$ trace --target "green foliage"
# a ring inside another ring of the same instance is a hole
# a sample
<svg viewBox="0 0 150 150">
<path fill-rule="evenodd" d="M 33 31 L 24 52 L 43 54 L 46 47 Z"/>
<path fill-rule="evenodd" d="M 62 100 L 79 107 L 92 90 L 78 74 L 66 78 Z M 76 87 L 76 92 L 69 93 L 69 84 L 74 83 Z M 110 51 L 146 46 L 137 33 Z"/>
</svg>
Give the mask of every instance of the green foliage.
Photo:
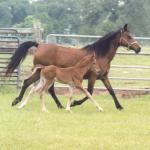
<svg viewBox="0 0 150 150">
<path fill-rule="evenodd" d="M 0 2 L 0 17 L 1 15 L 0 23 L 0 27 L 4 27 L 2 28 L 9 27 L 11 25 L 12 21 L 11 21 L 13 16 L 12 15 L 10 9 L 11 9 L 7 4 L 6 2 Z"/>
<path fill-rule="evenodd" d="M 34 23 L 41 22 L 33 16 L 30 15 L 28 16 L 24 19 L 24 22 L 22 22 L 19 24 L 15 24 L 15 27 L 32 27 Z"/>
<path fill-rule="evenodd" d="M 0 27 L 9 27 L 13 26 L 26 27 L 31 27 L 36 20 L 40 21 L 45 30 L 45 34 L 52 33 L 64 33 L 87 34 L 97 34 L 95 35 L 103 34 L 119 27 L 122 27 L 123 24 L 128 23 L 131 29 L 135 35 L 142 36 L 150 36 L 150 14 L 149 16 L 150 9 L 150 0 L 142 0 L 138 1 L 132 0 L 89 0 L 41 0 L 34 1 L 30 0 L 6 0 L 4 1 L 0 1 L 0 17 L 1 15 L 0 23 Z"/>
</svg>

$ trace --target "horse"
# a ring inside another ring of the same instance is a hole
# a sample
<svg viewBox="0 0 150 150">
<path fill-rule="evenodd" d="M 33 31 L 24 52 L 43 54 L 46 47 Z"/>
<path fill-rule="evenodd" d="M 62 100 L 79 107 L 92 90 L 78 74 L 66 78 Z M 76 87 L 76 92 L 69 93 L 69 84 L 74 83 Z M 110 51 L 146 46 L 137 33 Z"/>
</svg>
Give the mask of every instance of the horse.
<svg viewBox="0 0 150 150">
<path fill-rule="evenodd" d="M 69 95 L 70 93 L 69 99 L 67 103 L 66 110 L 71 112 L 70 106 L 71 104 L 73 93 L 73 89 L 74 87 L 78 89 L 86 95 L 97 108 L 100 111 L 104 110 L 99 106 L 99 105 L 92 97 L 90 93 L 85 89 L 83 88 L 82 83 L 84 75 L 89 71 L 87 70 L 92 70 L 96 72 L 94 73 L 98 73 L 100 71 L 98 66 L 96 66 L 96 60 L 94 54 L 92 56 L 91 54 L 84 57 L 72 67 L 62 68 L 58 67 L 54 65 L 45 66 L 39 65 L 38 64 L 34 66 L 34 68 L 33 72 L 35 72 L 40 69 L 40 81 L 37 85 L 32 88 L 24 102 L 19 106 L 20 109 L 24 107 L 27 103 L 30 97 L 33 93 L 38 92 L 40 96 L 41 103 L 41 107 L 43 112 L 47 112 L 47 109 L 46 109 L 43 96 L 44 92 L 47 92 L 50 87 L 52 86 L 55 81 L 58 82 L 69 85 Z"/>
<path fill-rule="evenodd" d="M 50 65 L 54 65 L 60 67 L 68 67 L 73 66 L 77 62 L 83 57 L 93 52 L 95 52 L 97 62 L 101 71 L 100 71 L 99 75 L 98 75 L 91 71 L 88 71 L 84 78 L 88 80 L 88 90 L 92 95 L 95 82 L 97 79 L 101 80 L 112 97 L 114 101 L 115 105 L 118 110 L 122 110 L 123 108 L 119 102 L 111 85 L 109 80 L 108 75 L 110 68 L 111 62 L 115 56 L 118 47 L 123 46 L 127 48 L 127 50 L 132 50 L 136 52 L 134 53 L 138 53 L 142 50 L 139 44 L 134 38 L 128 28 L 128 24 L 126 24 L 121 28 L 117 30 L 110 32 L 95 42 L 91 44 L 89 44 L 81 48 L 76 48 L 64 47 L 59 45 L 53 44 L 48 44 L 42 43 L 40 44 L 36 42 L 30 41 L 25 42 L 21 44 L 20 45 L 11 58 L 9 63 L 8 64 L 6 72 L 6 76 L 11 75 L 11 74 L 14 70 L 25 58 L 29 51 L 29 48 L 34 47 L 32 46 L 37 47 L 36 51 L 34 54 L 34 58 L 33 63 L 34 65 L 39 64 L 46 66 Z M 12 107 L 13 106 L 15 105 L 21 101 L 26 90 L 29 86 L 40 78 L 40 71 L 37 71 L 31 76 L 24 80 L 23 85 L 19 94 L 12 103 Z M 58 108 L 63 108 L 63 107 L 56 95 L 55 92 L 54 87 L 54 83 L 49 90 L 49 92 L 55 101 L 55 104 L 56 102 Z M 88 99 L 88 97 L 84 97 L 83 99 L 76 101 L 74 100 L 71 105 L 72 106 L 80 105 Z"/>
</svg>

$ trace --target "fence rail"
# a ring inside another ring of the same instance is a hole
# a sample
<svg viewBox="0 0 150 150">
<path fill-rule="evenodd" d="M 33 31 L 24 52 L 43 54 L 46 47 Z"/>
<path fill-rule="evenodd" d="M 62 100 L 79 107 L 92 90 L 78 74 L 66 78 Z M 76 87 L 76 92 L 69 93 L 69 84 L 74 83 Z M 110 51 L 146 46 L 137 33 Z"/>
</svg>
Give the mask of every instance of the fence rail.
<svg viewBox="0 0 150 150">
<path fill-rule="evenodd" d="M 101 38 L 102 36 L 88 35 L 79 35 L 71 34 L 73 35 L 63 34 L 49 34 L 48 36 L 47 34 L 46 40 L 47 44 L 49 41 L 49 37 L 53 37 L 51 36 L 58 37 L 67 37 L 80 38 Z M 150 40 L 150 37 L 135 37 L 135 39 L 140 40 Z"/>
</svg>

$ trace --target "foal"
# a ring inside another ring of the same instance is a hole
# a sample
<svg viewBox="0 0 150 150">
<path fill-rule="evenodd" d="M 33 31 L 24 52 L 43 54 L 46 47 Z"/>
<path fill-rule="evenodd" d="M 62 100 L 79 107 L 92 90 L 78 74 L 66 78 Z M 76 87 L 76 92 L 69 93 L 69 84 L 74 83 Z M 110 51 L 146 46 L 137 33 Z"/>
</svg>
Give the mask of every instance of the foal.
<svg viewBox="0 0 150 150">
<path fill-rule="evenodd" d="M 103 110 L 95 100 L 94 100 L 89 92 L 83 88 L 82 83 L 84 75 L 90 70 L 92 70 L 96 73 L 100 72 L 99 71 L 99 69 L 96 65 L 95 53 L 91 55 L 88 55 L 82 58 L 75 66 L 66 68 L 62 68 L 52 65 L 48 66 L 36 65 L 33 72 L 34 72 L 40 69 L 41 70 L 40 77 L 40 81 L 37 86 L 32 88 L 27 98 L 19 107 L 19 108 L 23 108 L 27 103 L 31 94 L 35 92 L 38 92 L 40 95 L 41 104 L 42 108 L 42 111 L 47 111 L 47 109 L 46 109 L 43 97 L 43 93 L 48 91 L 48 89 L 52 86 L 55 81 L 65 84 L 68 84 L 69 86 L 69 90 L 70 96 L 67 105 L 66 110 L 71 111 L 70 107 L 73 93 L 73 89 L 74 87 L 78 89 L 84 93 L 98 109 L 100 111 L 102 111 Z"/>
</svg>

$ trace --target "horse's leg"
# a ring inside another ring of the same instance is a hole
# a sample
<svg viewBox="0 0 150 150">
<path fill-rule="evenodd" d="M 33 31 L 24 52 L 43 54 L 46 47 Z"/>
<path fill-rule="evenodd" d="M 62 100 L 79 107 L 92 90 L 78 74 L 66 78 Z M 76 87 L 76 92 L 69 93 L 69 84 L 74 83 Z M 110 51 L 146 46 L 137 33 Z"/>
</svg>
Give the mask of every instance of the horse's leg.
<svg viewBox="0 0 150 150">
<path fill-rule="evenodd" d="M 29 93 L 25 100 L 23 102 L 18 108 L 20 109 L 26 106 L 30 98 L 34 91 L 35 87 L 32 87 L 32 88 Z"/>
<path fill-rule="evenodd" d="M 105 76 L 102 80 L 102 81 L 109 92 L 110 94 L 113 98 L 116 108 L 120 110 L 124 108 L 120 105 L 120 104 L 118 100 L 112 87 L 107 76 Z"/>
<path fill-rule="evenodd" d="M 12 106 L 13 106 L 20 102 L 22 99 L 26 90 L 29 86 L 40 78 L 40 73 L 41 72 L 37 71 L 33 74 L 31 74 L 33 75 L 28 78 L 24 80 L 23 85 L 20 92 L 18 97 L 12 102 Z"/>
<path fill-rule="evenodd" d="M 55 102 L 58 108 L 64 108 L 57 97 L 55 93 L 54 87 L 54 83 L 48 90 L 48 91 L 51 95 Z"/>
<path fill-rule="evenodd" d="M 93 98 L 89 92 L 82 87 L 83 86 L 78 85 L 77 88 L 83 92 L 90 100 L 96 107 L 96 109 L 97 107 L 99 111 L 103 111 L 103 110 L 99 105 Z"/>
<path fill-rule="evenodd" d="M 69 99 L 67 103 L 66 110 L 70 112 L 71 112 L 71 104 L 73 93 L 73 87 L 70 87 L 69 85 Z"/>
<path fill-rule="evenodd" d="M 95 75 L 93 75 L 89 77 L 88 80 L 88 89 L 87 89 L 90 94 L 92 95 L 93 91 L 93 89 L 95 82 L 97 78 L 97 76 Z M 86 97 L 82 98 L 84 99 L 79 100 L 75 100 L 71 103 L 71 107 L 73 107 L 77 105 L 80 105 L 88 99 L 87 95 Z"/>
</svg>

